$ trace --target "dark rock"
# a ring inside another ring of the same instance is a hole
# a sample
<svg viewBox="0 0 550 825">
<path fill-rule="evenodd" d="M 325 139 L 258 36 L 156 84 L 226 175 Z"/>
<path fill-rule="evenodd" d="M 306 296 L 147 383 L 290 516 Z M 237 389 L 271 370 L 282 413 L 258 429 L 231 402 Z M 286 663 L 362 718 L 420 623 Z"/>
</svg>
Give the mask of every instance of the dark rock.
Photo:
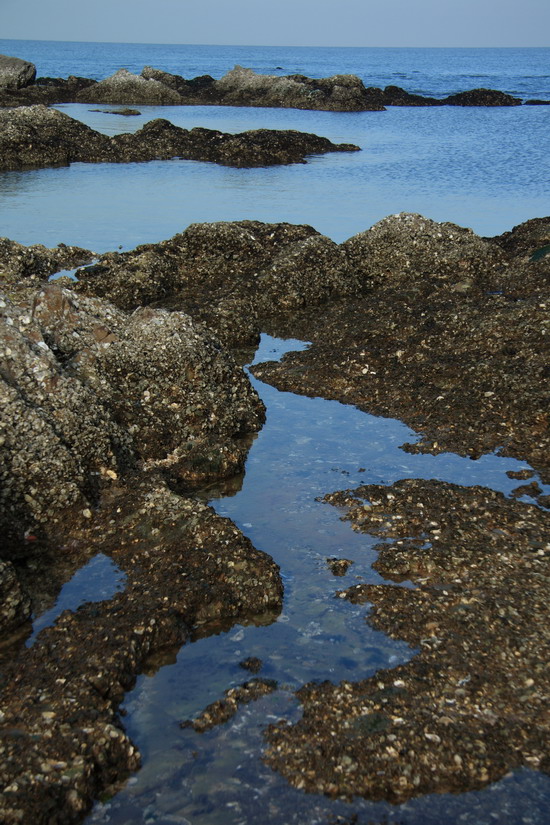
<svg viewBox="0 0 550 825">
<path fill-rule="evenodd" d="M 261 669 L 263 665 L 262 660 L 257 657 L 249 657 L 239 663 L 239 666 L 253 673 L 258 673 Z"/>
<path fill-rule="evenodd" d="M 505 93 L 494 90 L 481 88 L 451 95 L 443 99 L 441 103 L 448 105 L 461 106 L 514 106 L 521 105 L 522 100 Z"/>
<path fill-rule="evenodd" d="M 550 105 L 550 100 L 533 99 L 529 99 L 529 100 L 524 101 L 524 105 Z"/>
<path fill-rule="evenodd" d="M 0 111 L 0 163 L 2 169 L 11 170 L 38 166 L 63 165 L 86 158 L 108 158 L 111 143 L 111 139 L 60 112 L 39 105 L 14 109 L 5 109 Z"/>
<path fill-rule="evenodd" d="M 409 93 L 397 86 L 391 85 L 385 87 L 383 91 L 383 101 L 385 105 L 396 106 L 435 106 L 442 105 L 442 101 L 434 98 Z"/>
<path fill-rule="evenodd" d="M 0 88 L 4 90 L 15 90 L 26 87 L 34 82 L 36 75 L 36 69 L 33 64 L 15 57 L 0 55 Z"/>
<path fill-rule="evenodd" d="M 137 116 L 142 114 L 139 110 L 130 108 L 124 108 L 116 110 L 110 109 L 102 109 L 104 110 L 96 109 L 90 111 L 103 113 L 108 114 L 112 114 L 124 116 Z"/>
<path fill-rule="evenodd" d="M 240 167 L 256 167 L 298 162 L 304 162 L 305 156 L 311 154 L 321 154 L 332 151 L 358 151 L 359 147 L 348 144 L 333 144 L 328 139 L 292 130 L 255 130 L 234 135 L 197 127 L 187 131 L 160 119 L 150 122 L 135 134 L 121 134 L 112 138 L 112 146 L 115 155 L 126 162 L 139 160 L 168 159 L 173 157 L 214 162 L 224 165 Z"/>
<path fill-rule="evenodd" d="M 339 300 L 296 315 L 284 325 L 284 335 L 314 342 L 307 351 L 289 354 L 279 363 L 253 366 L 252 373 L 280 389 L 339 400 L 378 415 L 399 418 L 422 434 L 421 441 L 403 447 L 412 452 L 455 452 L 475 458 L 494 450 L 529 462 L 534 467 L 547 474 L 550 435 L 548 428 L 548 361 L 547 322 L 550 281 L 550 255 L 538 261 L 512 256 L 497 244 L 451 224 L 437 224 L 419 216 L 405 214 L 389 217 L 340 246 L 347 255 L 349 271 L 359 278 L 360 289 L 356 300 Z"/>
<path fill-rule="evenodd" d="M 431 106 L 446 105 L 469 106 L 498 106 L 521 105 L 521 100 L 503 92 L 485 89 L 475 89 L 439 99 L 410 93 L 397 86 L 390 85 L 384 89 L 368 87 L 355 75 L 337 75 L 327 78 L 310 78 L 303 75 L 261 75 L 248 68 L 237 66 L 217 81 L 209 75 L 188 79 L 146 65 L 139 76 L 122 68 L 110 77 L 98 82 L 88 79 L 71 76 L 66 80 L 59 78 L 40 78 L 24 88 L 2 88 L 0 82 L 0 106 L 30 105 L 38 103 L 48 104 L 66 102 L 104 103 L 126 105 L 221 105 L 308 109 L 332 111 L 383 111 L 386 106 Z M 550 101 L 530 100 L 529 105 L 547 105 Z"/>
<path fill-rule="evenodd" d="M 537 253 L 537 251 L 550 244 L 550 217 L 542 217 L 529 220 L 512 228 L 512 230 L 486 240 L 493 242 L 510 254 L 518 258 L 527 258 Z"/>
<path fill-rule="evenodd" d="M 327 558 L 327 564 L 333 575 L 339 577 L 344 576 L 347 572 L 349 568 L 353 563 L 353 561 L 348 559 L 336 558 Z"/>
<path fill-rule="evenodd" d="M 31 605 L 30 598 L 22 589 L 12 563 L 0 560 L 0 636 L 2 637 L 19 627 L 31 617 Z"/>
<path fill-rule="evenodd" d="M 257 431 L 263 422 L 264 408 L 245 376 L 210 333 L 197 329 L 184 313 L 146 309 L 128 316 L 105 302 L 76 296 L 52 283 L 36 294 L 31 306 L 17 307 L 3 298 L 1 336 L 5 358 L 0 391 L 2 399 L 1 523 L 5 544 L 21 542 L 28 531 L 53 536 L 67 529 L 66 525 L 92 508 L 102 489 L 137 467 L 148 473 L 155 471 L 190 485 L 241 471 L 248 447 L 240 436 Z"/>
<path fill-rule="evenodd" d="M 273 692 L 277 687 L 277 682 L 273 680 L 254 678 L 237 687 L 229 689 L 224 692 L 225 698 L 214 702 L 207 706 L 196 719 L 184 721 L 179 725 L 183 728 L 193 728 L 197 733 L 202 733 L 228 721 L 235 715 L 240 705 L 247 704 Z"/>
<path fill-rule="evenodd" d="M 162 83 L 179 94 L 182 98 L 181 102 L 190 105 L 196 104 L 215 103 L 219 102 L 218 97 L 215 92 L 215 79 L 209 75 L 204 75 L 188 80 L 178 75 L 171 74 L 154 68 L 149 66 L 145 66 L 140 75 L 147 80 L 152 79 Z"/>
<path fill-rule="evenodd" d="M 468 229 L 449 223 L 439 223 L 413 213 L 401 213 L 383 219 L 369 229 L 347 240 L 342 246 L 350 266 L 365 287 L 409 285 L 419 293 L 426 294 L 444 285 L 462 294 L 472 288 L 485 289 L 495 284 L 495 274 L 506 270 L 506 257 L 500 250 Z"/>
<path fill-rule="evenodd" d="M 265 622 L 276 617 L 281 608 L 282 588 L 278 568 L 268 556 L 256 550 L 229 520 L 221 518 L 206 504 L 177 496 L 160 483 L 148 481 L 107 497 L 80 529 L 72 530 L 70 548 L 59 545 L 57 552 L 77 556 L 92 548 L 109 556 L 126 574 L 126 587 L 107 602 L 83 604 L 76 612 L 65 611 L 52 626 L 41 631 L 30 649 L 24 649 L 3 667 L 1 691 L 2 757 L 0 764 L 0 818 L 4 823 L 53 822 L 69 825 L 80 822 L 94 799 L 118 785 L 140 765 L 140 753 L 120 726 L 119 703 L 151 659 L 190 640 L 192 628 L 205 627 L 212 622 L 229 627 L 238 620 L 248 624 L 256 614 Z M 261 686 L 238 697 L 247 702 L 262 691 Z"/>
<path fill-rule="evenodd" d="M 325 500 L 344 510 L 355 530 L 382 538 L 375 568 L 391 581 L 412 580 L 415 589 L 388 584 L 358 585 L 340 594 L 356 604 L 371 602 L 367 623 L 416 648 L 410 661 L 360 681 L 308 683 L 297 692 L 304 713 L 294 725 L 284 721 L 268 727 L 265 761 L 284 775 L 296 788 L 350 799 L 356 795 L 399 803 L 422 794 L 461 792 L 483 788 L 519 766 L 544 770 L 550 735 L 550 723 L 545 713 L 550 654 L 548 575 L 550 514 L 532 505 L 512 501 L 500 493 L 481 487 L 462 487 L 432 480 L 406 479 L 389 486 L 370 485 L 325 496 Z"/>
<path fill-rule="evenodd" d="M 256 130 L 234 135 L 212 130 L 197 128 L 190 130 L 182 129 L 163 119 L 152 120 L 135 133 L 106 136 L 56 110 L 48 109 L 44 105 L 0 110 L 0 168 L 13 169 L 52 165 L 67 165 L 72 162 L 131 162 L 178 158 L 215 162 L 225 165 L 241 167 L 265 166 L 284 163 L 305 162 L 306 155 L 338 151 L 356 151 L 360 148 L 349 144 L 333 144 L 327 139 L 311 134 L 288 130 Z"/>
<path fill-rule="evenodd" d="M 342 248 L 310 227 L 243 221 L 232 223 L 195 224 L 171 239 L 158 244 L 142 246 L 129 253 L 111 253 L 101 258 L 97 266 L 79 271 L 78 291 L 105 297 L 127 310 L 146 304 L 159 303 L 180 308 L 214 329 L 224 342 L 233 346 L 254 343 L 260 332 L 260 319 L 291 312 L 307 306 L 315 306 L 330 299 L 359 293 L 359 280 L 350 268 Z"/>
<path fill-rule="evenodd" d="M 59 103 L 75 102 L 78 93 L 82 90 L 96 84 L 94 80 L 72 76 L 66 79 L 43 77 L 37 78 L 34 84 L 18 90 L 8 90 L 0 89 L 0 106 L 8 107 L 17 106 L 26 106 L 38 104 L 49 105 Z"/>
</svg>

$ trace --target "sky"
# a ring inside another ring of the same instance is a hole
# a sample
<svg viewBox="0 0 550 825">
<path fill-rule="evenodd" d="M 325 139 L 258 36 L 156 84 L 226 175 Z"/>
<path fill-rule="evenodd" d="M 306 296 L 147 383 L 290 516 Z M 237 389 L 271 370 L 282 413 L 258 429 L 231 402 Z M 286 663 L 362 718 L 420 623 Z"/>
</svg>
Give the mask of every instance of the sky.
<svg viewBox="0 0 550 825">
<path fill-rule="evenodd" d="M 93 0 L 83 3 L 78 0 L 0 0 L 0 38 L 56 40 L 230 45 L 329 46 L 550 46 L 550 0 L 400 0 L 206 0 Z"/>
</svg>

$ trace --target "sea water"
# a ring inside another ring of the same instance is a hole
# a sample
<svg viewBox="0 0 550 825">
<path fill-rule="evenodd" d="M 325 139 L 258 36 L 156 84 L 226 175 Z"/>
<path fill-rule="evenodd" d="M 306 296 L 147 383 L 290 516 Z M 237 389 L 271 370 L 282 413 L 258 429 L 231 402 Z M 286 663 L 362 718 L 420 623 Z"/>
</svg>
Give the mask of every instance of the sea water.
<svg viewBox="0 0 550 825">
<path fill-rule="evenodd" d="M 499 234 L 530 218 L 549 213 L 550 106 L 495 107 L 390 108 L 385 112 L 338 113 L 295 110 L 223 107 L 140 107 L 141 116 L 129 118 L 92 111 L 98 105 L 66 105 L 57 108 L 108 134 L 136 129 L 153 118 L 164 117 L 185 128 L 201 126 L 234 133 L 256 128 L 295 129 L 358 145 L 362 151 L 314 156 L 307 163 L 256 169 L 234 169 L 209 163 L 177 160 L 134 164 L 74 164 L 67 168 L 0 172 L 0 234 L 24 243 L 75 244 L 100 252 L 166 239 L 194 222 L 251 219 L 307 223 L 339 243 L 389 214 L 409 210 L 439 221 L 453 221 L 486 236 Z M 219 77 L 238 63 L 262 72 L 282 73 L 297 72 L 312 76 L 358 73 L 367 85 L 399 84 L 409 91 L 438 96 L 485 85 L 527 98 L 550 99 L 550 49 L 345 49 L 169 46 L 126 44 L 48 43 L 0 40 L 0 51 L 35 61 L 39 75 L 62 76 L 73 74 L 103 78 L 122 66 L 138 72 L 147 64 L 188 77 L 208 73 Z"/>
<path fill-rule="evenodd" d="M 419 798 L 399 807 L 359 800 L 346 804 L 299 792 L 261 763 L 263 725 L 279 718 L 296 719 L 301 713 L 293 691 L 310 679 L 363 678 L 414 656 L 414 651 L 365 625 L 366 609 L 334 598 L 335 590 L 357 581 L 380 581 L 372 569 L 374 539 L 353 532 L 335 509 L 316 500 L 323 493 L 363 483 L 391 483 L 398 478 L 435 477 L 463 484 L 484 484 L 509 494 L 512 485 L 505 472 L 525 465 L 488 455 L 477 462 L 451 455 L 415 456 L 398 449 L 415 434 L 399 422 L 374 418 L 342 404 L 286 394 L 254 381 L 268 408 L 267 424 L 253 444 L 240 491 L 224 498 L 216 491 L 204 491 L 220 514 L 231 517 L 258 548 L 270 553 L 281 566 L 285 590 L 283 613 L 267 627 L 239 626 L 185 646 L 157 671 L 142 675 L 126 700 L 124 723 L 143 753 L 143 768 L 119 795 L 95 808 L 89 823 L 151 823 L 311 825 L 357 814 L 362 824 L 370 821 L 430 825 L 446 822 L 546 825 L 550 799 L 550 780 L 541 774 L 520 769 L 480 792 Z M 134 119 L 90 111 L 97 106 L 67 105 L 58 108 L 108 134 L 136 129 L 154 117 L 165 117 L 186 128 L 202 126 L 236 132 L 257 127 L 298 129 L 361 145 L 362 152 L 312 157 L 308 163 L 262 169 L 231 169 L 205 163 L 178 160 L 137 164 L 75 164 L 66 168 L 0 173 L 0 234 L 27 243 L 75 243 L 99 252 L 164 239 L 195 221 L 253 219 L 307 223 L 340 242 L 388 214 L 406 210 L 470 226 L 481 235 L 497 235 L 521 221 L 548 213 L 548 108 L 543 106 L 504 108 L 391 108 L 387 112 L 337 113 L 222 107 L 140 107 L 142 114 Z M 214 47 L 0 41 L 0 51 L 36 62 L 39 75 L 104 77 L 123 66 L 138 73 L 147 64 L 188 77 L 209 73 L 218 78 L 237 63 L 261 72 L 321 76 L 348 72 L 360 75 L 367 85 L 400 85 L 410 92 L 439 96 L 485 85 L 526 98 L 549 98 L 549 49 L 339 49 Z M 278 691 L 242 709 L 231 722 L 203 735 L 179 728 L 179 723 L 247 677 L 238 662 L 253 654 L 264 660 L 263 675 L 279 680 Z M 325 562 L 328 556 L 352 558 L 354 563 L 344 578 L 335 580 Z M 263 336 L 258 361 L 278 357 L 286 345 Z M 99 598 L 84 588 L 70 597 Z"/>
</svg>

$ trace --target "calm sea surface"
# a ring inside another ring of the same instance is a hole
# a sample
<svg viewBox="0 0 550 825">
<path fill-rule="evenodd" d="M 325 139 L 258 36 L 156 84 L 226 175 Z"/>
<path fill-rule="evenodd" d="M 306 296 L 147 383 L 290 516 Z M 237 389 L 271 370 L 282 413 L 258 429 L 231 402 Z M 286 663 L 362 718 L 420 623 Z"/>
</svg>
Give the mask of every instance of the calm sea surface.
<svg viewBox="0 0 550 825">
<path fill-rule="evenodd" d="M 484 235 L 500 234 L 520 222 L 550 212 L 550 107 L 474 108 L 392 108 L 385 112 L 337 113 L 226 107 L 141 107 L 142 116 L 133 118 L 90 112 L 90 105 L 67 105 L 59 108 L 107 134 L 136 129 L 155 117 L 165 117 L 184 127 L 202 126 L 234 132 L 261 127 L 301 130 L 360 145 L 362 152 L 314 157 L 307 164 L 265 169 L 232 169 L 204 163 L 180 160 L 125 165 L 74 164 L 70 168 L 0 173 L 0 234 L 25 243 L 74 243 L 99 251 L 161 240 L 197 221 L 254 219 L 307 223 L 339 242 L 392 213 L 408 210 L 467 226 Z M 437 96 L 485 85 L 528 98 L 550 99 L 550 49 L 408 49 L 216 47 L 0 41 L 0 52 L 32 60 L 41 76 L 83 75 L 101 79 L 122 66 L 138 73 L 147 64 L 188 77 L 209 73 L 218 78 L 238 63 L 262 72 L 285 73 L 298 72 L 312 76 L 354 72 L 369 85 L 397 84 L 412 92 Z"/>
<path fill-rule="evenodd" d="M 359 800 L 346 804 L 298 792 L 261 763 L 262 729 L 269 720 L 298 718 L 300 710 L 293 691 L 309 679 L 359 679 L 408 659 L 415 652 L 366 626 L 364 609 L 334 599 L 334 590 L 358 581 L 380 581 L 370 566 L 375 557 L 372 539 L 353 532 L 334 509 L 315 500 L 324 493 L 362 483 L 390 483 L 401 478 L 438 478 L 465 485 L 483 484 L 508 494 L 514 484 L 505 473 L 526 464 L 489 455 L 475 462 L 449 454 L 436 457 L 404 453 L 398 446 L 416 436 L 400 422 L 376 418 L 340 404 L 282 393 L 253 379 L 268 408 L 268 421 L 251 448 L 244 479 L 229 495 L 207 492 L 218 512 L 232 518 L 257 547 L 271 554 L 282 568 L 286 598 L 281 616 L 267 627 L 239 626 L 184 647 L 155 673 L 143 674 L 126 700 L 124 723 L 143 753 L 143 768 L 114 799 L 97 805 L 88 821 L 93 824 L 178 823 L 182 825 L 313 825 L 356 815 L 358 823 L 498 825 L 548 825 L 550 779 L 533 771 L 517 770 L 481 792 L 420 798 L 398 807 Z M 67 105 L 58 108 L 108 134 L 139 128 L 151 118 L 164 117 L 183 127 L 203 126 L 234 132 L 260 127 L 297 129 L 360 145 L 362 152 L 310 158 L 307 164 L 265 169 L 229 169 L 206 163 L 179 161 L 116 165 L 75 164 L 67 168 L 0 173 L 0 234 L 27 243 L 72 243 L 100 251 L 161 240 L 197 221 L 253 219 L 307 223 L 340 242 L 393 212 L 412 211 L 469 226 L 482 235 L 496 235 L 527 219 L 549 214 L 549 107 L 406 109 L 350 114 L 224 107 L 144 107 L 135 119 L 90 111 L 95 106 Z M 409 91 L 439 97 L 480 86 L 498 89 L 521 97 L 550 99 L 550 49 L 360 49 L 227 47 L 0 41 L 0 52 L 32 60 L 41 76 L 81 75 L 100 79 L 123 67 L 138 73 L 146 64 L 188 77 L 207 73 L 219 78 L 237 63 L 265 73 L 300 73 L 315 77 L 354 72 L 368 85 L 398 84 Z M 264 661 L 263 675 L 279 680 L 279 691 L 242 709 L 231 722 L 201 736 L 178 725 L 248 676 L 237 663 L 250 655 Z M 98 557 L 62 589 L 56 610 L 77 606 L 84 599 L 106 599 L 123 584 L 123 574 Z M 263 338 L 256 360 L 273 359 L 304 344 Z M 327 556 L 341 556 L 355 561 L 344 580 L 334 579 L 326 564 Z M 55 610 L 37 621 L 36 629 L 55 619 Z"/>
</svg>

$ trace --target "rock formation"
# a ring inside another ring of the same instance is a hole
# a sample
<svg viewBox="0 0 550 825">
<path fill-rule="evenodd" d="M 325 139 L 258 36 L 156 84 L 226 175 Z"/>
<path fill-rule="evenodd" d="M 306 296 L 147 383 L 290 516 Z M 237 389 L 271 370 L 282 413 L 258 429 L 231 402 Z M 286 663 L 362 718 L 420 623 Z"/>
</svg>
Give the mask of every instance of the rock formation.
<svg viewBox="0 0 550 825">
<path fill-rule="evenodd" d="M 397 86 L 388 86 L 384 88 L 366 87 L 356 75 L 337 75 L 327 78 L 311 78 L 297 74 L 284 76 L 259 74 L 248 68 L 236 66 L 219 79 L 206 75 L 190 79 L 146 66 L 139 76 L 121 68 L 111 76 L 100 81 L 71 76 L 67 79 L 59 78 L 40 78 L 22 81 L 24 88 L 14 85 L 3 87 L 0 81 L 0 106 L 10 106 L 72 102 L 130 105 L 222 105 L 308 109 L 330 111 L 382 111 L 388 106 L 507 106 L 522 104 L 520 99 L 496 90 L 477 89 L 451 95 L 442 99 L 410 93 Z M 546 104 L 550 101 L 529 100 L 530 105 Z M 8 62 L 17 58 L 3 58 Z"/>
<path fill-rule="evenodd" d="M 15 57 L 0 55 L 0 90 L 10 91 L 11 90 L 17 90 L 28 86 L 34 82 L 36 75 L 36 69 L 33 64 Z"/>
<path fill-rule="evenodd" d="M 215 162 L 224 165 L 242 167 L 254 167 L 288 163 L 305 162 L 306 155 L 338 151 L 358 151 L 359 147 L 349 144 L 334 144 L 326 138 L 291 130 L 255 130 L 233 135 L 202 128 L 182 129 L 163 119 L 152 120 L 135 133 L 107 136 L 58 111 L 39 105 L 0 110 L 0 168 L 9 170 L 54 165 L 67 165 L 73 162 L 131 162 L 178 158 Z"/>
</svg>

